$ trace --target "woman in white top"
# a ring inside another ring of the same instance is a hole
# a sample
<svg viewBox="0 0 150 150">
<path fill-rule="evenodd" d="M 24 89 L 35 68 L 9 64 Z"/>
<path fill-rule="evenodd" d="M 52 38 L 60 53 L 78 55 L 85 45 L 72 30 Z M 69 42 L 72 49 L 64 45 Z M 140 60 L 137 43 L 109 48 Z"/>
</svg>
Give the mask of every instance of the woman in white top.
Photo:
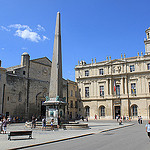
<svg viewBox="0 0 150 150">
<path fill-rule="evenodd" d="M 150 137 L 150 121 L 149 119 L 148 124 L 146 124 L 146 131 L 148 135 L 149 139 Z"/>
</svg>

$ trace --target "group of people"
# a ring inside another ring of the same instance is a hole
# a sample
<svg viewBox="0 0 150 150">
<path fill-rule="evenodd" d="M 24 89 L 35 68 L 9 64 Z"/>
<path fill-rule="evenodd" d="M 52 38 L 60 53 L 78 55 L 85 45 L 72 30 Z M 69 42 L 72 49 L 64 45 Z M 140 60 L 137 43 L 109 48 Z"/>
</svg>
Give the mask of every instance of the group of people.
<svg viewBox="0 0 150 150">
<path fill-rule="evenodd" d="M 126 116 L 121 117 L 122 116 L 118 115 L 116 117 L 117 123 L 119 120 L 119 123 L 121 119 L 122 121 L 122 122 L 127 120 L 127 121 L 131 122 L 131 117 L 127 117 L 129 116 L 125 117 Z"/>
<path fill-rule="evenodd" d="M 80 119 L 82 119 L 83 122 L 84 120 L 85 119 L 86 119 L 87 123 L 88 121 L 88 115 L 86 118 L 83 117 L 82 115 Z"/>
<path fill-rule="evenodd" d="M 142 118 L 141 116 L 138 116 L 138 123 L 141 124 L 143 123 Z"/>
<path fill-rule="evenodd" d="M 42 121 L 42 130 L 46 130 L 46 118 L 43 118 Z M 51 119 L 50 124 L 51 126 L 51 130 L 54 131 L 54 123 L 55 125 L 54 119 Z M 59 129 L 61 124 L 61 120 L 59 115 L 58 120 L 57 128 Z"/>
<path fill-rule="evenodd" d="M 0 129 L 1 133 L 6 134 L 6 132 L 7 122 L 8 122 L 4 116 L 3 119 L 0 120 Z"/>
<path fill-rule="evenodd" d="M 42 130 L 46 130 L 46 118 L 43 118 L 42 121 Z M 51 126 L 51 130 L 54 131 L 54 119 L 51 119 L 51 123 L 50 121 Z"/>
</svg>

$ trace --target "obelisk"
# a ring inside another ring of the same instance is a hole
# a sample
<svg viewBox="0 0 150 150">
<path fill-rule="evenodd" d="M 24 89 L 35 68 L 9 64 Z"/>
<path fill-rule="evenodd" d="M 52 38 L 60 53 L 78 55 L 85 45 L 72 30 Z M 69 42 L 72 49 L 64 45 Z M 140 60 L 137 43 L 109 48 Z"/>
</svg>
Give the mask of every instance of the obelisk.
<svg viewBox="0 0 150 150">
<path fill-rule="evenodd" d="M 62 74 L 62 60 L 61 43 L 61 37 L 60 20 L 60 14 L 58 11 L 56 21 L 55 34 L 53 50 L 53 54 L 51 70 L 50 82 L 49 93 L 49 98 L 47 95 L 46 100 L 43 105 L 46 105 L 46 119 L 49 123 L 53 118 L 56 125 L 58 122 L 58 116 L 65 118 L 65 107 L 67 103 L 63 97 Z"/>
<path fill-rule="evenodd" d="M 50 80 L 49 95 L 50 100 L 55 100 L 53 99 L 59 96 L 59 98 L 63 98 L 62 81 L 62 60 L 61 43 L 61 31 L 60 18 L 60 14 L 58 11 L 57 15 L 55 31 L 55 36 L 54 40 L 53 53 L 52 63 L 51 72 Z"/>
</svg>

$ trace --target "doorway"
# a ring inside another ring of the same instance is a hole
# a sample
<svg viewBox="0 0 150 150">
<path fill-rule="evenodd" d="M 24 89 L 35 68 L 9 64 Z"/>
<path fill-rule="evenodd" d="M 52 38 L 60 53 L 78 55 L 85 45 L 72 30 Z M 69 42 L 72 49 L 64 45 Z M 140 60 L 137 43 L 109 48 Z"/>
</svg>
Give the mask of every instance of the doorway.
<svg viewBox="0 0 150 150">
<path fill-rule="evenodd" d="M 46 106 L 42 104 L 46 101 L 41 101 L 41 116 L 46 116 Z"/>
<path fill-rule="evenodd" d="M 115 118 L 116 120 L 116 116 L 121 115 L 120 112 L 120 106 L 115 106 Z"/>
</svg>

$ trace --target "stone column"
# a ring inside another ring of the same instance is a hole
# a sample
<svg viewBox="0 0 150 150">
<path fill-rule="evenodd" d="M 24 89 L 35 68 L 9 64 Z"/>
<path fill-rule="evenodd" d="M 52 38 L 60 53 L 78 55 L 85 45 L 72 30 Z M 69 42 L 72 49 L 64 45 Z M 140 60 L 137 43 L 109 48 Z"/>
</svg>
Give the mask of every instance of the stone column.
<svg viewBox="0 0 150 150">
<path fill-rule="evenodd" d="M 124 86 L 123 79 L 124 78 L 121 78 L 121 82 L 120 89 L 120 96 L 123 95 Z"/>
<path fill-rule="evenodd" d="M 110 88 L 110 95 L 112 95 L 112 77 L 110 80 L 110 86 L 109 84 Z"/>
<path fill-rule="evenodd" d="M 104 91 L 104 95 L 108 96 L 108 88 L 109 90 L 108 85 L 109 87 L 108 83 L 108 79 L 106 79 L 106 81 L 104 89 L 105 93 Z"/>
</svg>

